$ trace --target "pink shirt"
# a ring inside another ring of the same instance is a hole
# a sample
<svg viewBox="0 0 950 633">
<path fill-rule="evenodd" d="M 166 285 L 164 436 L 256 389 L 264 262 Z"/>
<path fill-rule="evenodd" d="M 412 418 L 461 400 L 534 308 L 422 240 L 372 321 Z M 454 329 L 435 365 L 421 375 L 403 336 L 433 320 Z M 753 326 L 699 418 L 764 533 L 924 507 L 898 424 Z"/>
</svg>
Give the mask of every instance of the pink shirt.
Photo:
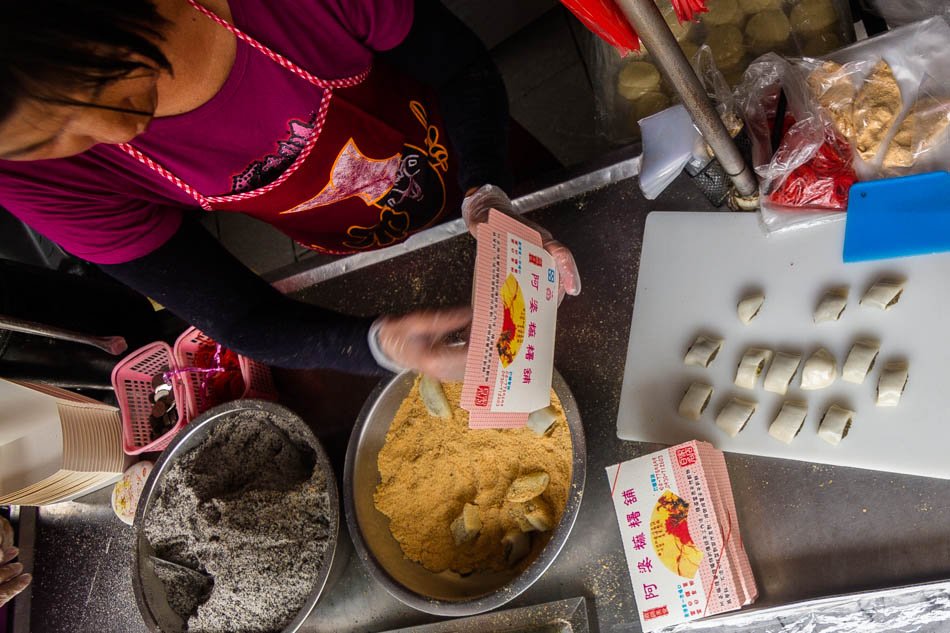
<svg viewBox="0 0 950 633">
<path fill-rule="evenodd" d="M 239 41 L 234 66 L 219 93 L 196 110 L 177 116 L 157 119 L 132 143 L 205 195 L 218 195 L 248 191 L 272 181 L 290 164 L 309 135 L 322 91 Z M 146 255 L 165 243 L 178 230 L 184 210 L 197 208 L 193 198 L 113 146 L 100 145 L 71 158 L 26 162 L 0 161 L 0 205 L 74 255 L 95 263 L 118 264 Z M 405 38 L 413 21 L 412 0 L 229 0 L 235 26 L 319 77 L 332 80 L 357 74 L 370 65 L 374 51 L 390 50 Z"/>
</svg>

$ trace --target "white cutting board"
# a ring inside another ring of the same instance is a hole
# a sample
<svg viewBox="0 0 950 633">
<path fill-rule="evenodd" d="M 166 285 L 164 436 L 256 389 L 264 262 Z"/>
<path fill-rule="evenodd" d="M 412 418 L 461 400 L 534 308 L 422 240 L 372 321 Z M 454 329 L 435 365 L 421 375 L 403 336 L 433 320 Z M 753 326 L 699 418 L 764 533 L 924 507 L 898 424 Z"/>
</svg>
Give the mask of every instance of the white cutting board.
<svg viewBox="0 0 950 633">
<path fill-rule="evenodd" d="M 620 439 L 673 444 L 699 438 L 725 451 L 945 478 L 950 478 L 950 253 L 845 265 L 841 259 L 844 221 L 770 237 L 761 232 L 756 214 L 673 212 L 652 212 L 647 219 L 617 424 Z M 821 345 L 835 355 L 840 369 L 854 340 L 861 337 L 878 338 L 882 350 L 875 367 L 862 386 L 838 380 L 826 390 L 802 392 L 799 388 L 800 368 L 786 397 L 763 390 L 761 378 L 753 392 L 733 385 L 738 360 L 749 346 L 802 352 L 803 360 Z M 873 402 L 880 369 L 889 358 L 909 361 L 909 381 L 898 408 L 878 408 Z M 766 434 L 785 397 L 808 402 L 808 414 L 802 432 L 787 446 Z M 880 276 L 905 277 L 905 290 L 898 304 L 886 312 L 857 305 L 866 288 Z M 734 395 L 759 402 L 755 413 L 743 431 L 732 439 L 713 424 L 717 412 Z M 850 434 L 836 447 L 816 436 L 821 416 L 832 402 L 856 411 Z M 708 369 L 684 366 L 682 357 L 697 334 L 707 331 L 726 339 L 722 350 Z M 813 324 L 813 310 L 826 289 L 845 284 L 851 288 L 847 309 L 837 323 Z M 676 414 L 680 398 L 692 381 L 713 385 L 713 398 L 700 421 L 687 421 Z M 748 326 L 741 323 L 735 314 L 737 301 L 750 289 L 761 289 L 767 297 L 760 313 Z"/>
</svg>

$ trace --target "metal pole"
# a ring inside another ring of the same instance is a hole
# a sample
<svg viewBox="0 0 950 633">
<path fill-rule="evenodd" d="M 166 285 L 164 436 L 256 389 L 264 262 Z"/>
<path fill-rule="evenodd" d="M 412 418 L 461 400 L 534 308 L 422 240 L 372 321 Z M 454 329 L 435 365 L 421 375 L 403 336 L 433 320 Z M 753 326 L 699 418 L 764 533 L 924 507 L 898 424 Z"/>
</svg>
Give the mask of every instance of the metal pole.
<svg viewBox="0 0 950 633">
<path fill-rule="evenodd" d="M 682 98 L 683 104 L 692 117 L 699 130 L 732 181 L 738 193 L 744 197 L 750 197 L 757 193 L 757 182 L 751 170 L 746 164 L 728 131 L 685 55 L 680 48 L 659 9 L 652 0 L 617 0 L 617 4 L 635 29 L 667 79 Z"/>
<path fill-rule="evenodd" d="M 93 346 L 113 355 L 119 355 L 127 350 L 128 346 L 124 338 L 116 336 L 110 337 L 102 337 L 89 335 L 58 327 L 34 322 L 0 314 L 0 329 L 27 334 L 40 336 Z"/>
</svg>

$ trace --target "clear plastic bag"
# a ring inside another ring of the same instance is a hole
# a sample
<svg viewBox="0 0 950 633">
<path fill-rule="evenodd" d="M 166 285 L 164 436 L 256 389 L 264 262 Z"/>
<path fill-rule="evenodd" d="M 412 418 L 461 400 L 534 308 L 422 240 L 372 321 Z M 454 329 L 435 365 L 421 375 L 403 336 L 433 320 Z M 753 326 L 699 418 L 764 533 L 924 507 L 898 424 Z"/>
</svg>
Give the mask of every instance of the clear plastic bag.
<svg viewBox="0 0 950 633">
<path fill-rule="evenodd" d="M 702 45 L 690 61 L 698 77 L 706 90 L 708 96 L 715 106 L 725 126 L 733 137 L 742 129 L 742 122 L 732 89 L 721 71 L 716 66 L 712 49 L 706 45 Z"/>
<path fill-rule="evenodd" d="M 909 150 L 901 156 L 892 153 L 891 160 L 885 165 L 887 152 L 900 132 L 906 116 L 911 113 L 919 102 L 921 109 L 927 108 L 927 100 L 933 97 L 942 98 L 950 95 L 945 87 L 950 85 L 950 26 L 944 18 L 937 17 L 898 28 L 873 38 L 855 44 L 831 55 L 828 59 L 846 66 L 855 66 L 861 71 L 850 75 L 855 88 L 855 114 L 856 134 L 861 135 L 860 127 L 868 124 L 862 117 L 862 91 L 872 83 L 880 83 L 879 64 L 885 62 L 899 91 L 900 107 L 888 121 L 883 134 L 869 151 L 865 151 L 866 139 L 852 139 L 858 149 L 854 165 L 860 181 L 927 172 L 936 167 L 946 169 L 948 164 L 933 161 L 945 144 L 938 133 L 931 143 L 924 143 L 918 152 Z M 914 143 L 908 136 L 919 126 L 912 120 L 904 129 L 898 143 L 909 149 Z M 883 101 L 880 89 L 877 95 L 869 95 L 868 101 L 878 105 Z M 873 108 L 863 108 L 868 112 L 874 113 Z M 891 82 L 885 73 L 884 81 Z M 916 161 L 918 154 L 923 160 Z"/>
<path fill-rule="evenodd" d="M 838 166 L 845 154 L 844 141 L 850 146 L 851 165 L 858 180 L 862 181 L 949 168 L 950 158 L 950 74 L 950 25 L 940 17 L 912 24 L 838 51 L 825 60 L 783 58 L 766 54 L 751 65 L 736 93 L 753 143 L 754 166 L 761 179 L 761 217 L 766 230 L 771 233 L 842 219 L 843 215 L 828 209 L 846 209 L 846 198 L 840 195 L 850 176 Z M 772 157 L 772 132 L 780 89 L 784 88 L 792 121 L 781 123 L 788 128 L 787 139 Z"/>
<path fill-rule="evenodd" d="M 766 231 L 770 233 L 812 226 L 836 219 L 846 209 L 848 191 L 857 178 L 851 166 L 851 150 L 846 140 L 837 132 L 831 119 L 825 116 L 808 86 L 808 76 L 819 62 L 794 62 L 769 54 L 754 62 L 746 72 L 745 79 L 736 92 L 753 146 L 754 169 L 760 178 L 760 217 Z M 772 149 L 776 139 L 782 139 L 774 153 Z M 787 109 L 781 111 L 784 97 Z"/>
<path fill-rule="evenodd" d="M 894 28 L 940 15 L 950 16 L 950 4 L 936 0 L 869 0 L 870 5 L 880 16 L 884 18 L 890 28 Z"/>
<path fill-rule="evenodd" d="M 846 210 L 849 190 L 856 180 L 856 176 L 851 166 L 851 151 L 847 143 L 824 122 L 814 116 L 797 123 L 788 115 L 784 124 L 787 130 L 783 141 L 767 169 L 777 175 L 765 179 L 766 211 L 783 212 L 838 212 Z M 764 215 L 765 222 L 771 222 L 770 218 Z"/>
<path fill-rule="evenodd" d="M 950 87 L 946 83 L 928 75 L 922 83 L 916 100 L 899 124 L 883 154 L 882 170 L 886 175 L 899 176 L 950 168 Z"/>
</svg>

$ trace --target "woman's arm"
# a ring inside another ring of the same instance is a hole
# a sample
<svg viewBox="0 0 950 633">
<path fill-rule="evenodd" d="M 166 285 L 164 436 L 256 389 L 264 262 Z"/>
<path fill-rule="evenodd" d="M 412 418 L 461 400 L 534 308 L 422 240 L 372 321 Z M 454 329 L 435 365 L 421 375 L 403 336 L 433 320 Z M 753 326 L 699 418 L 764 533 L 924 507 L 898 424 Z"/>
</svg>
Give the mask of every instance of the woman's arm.
<svg viewBox="0 0 950 633">
<path fill-rule="evenodd" d="M 123 264 L 100 265 L 106 273 L 155 300 L 223 345 L 237 352 L 270 365 L 289 368 L 327 368 L 354 373 L 383 374 L 370 351 L 367 338 L 372 319 L 347 316 L 285 297 L 238 261 L 196 222 L 186 219 L 172 238 L 152 253 Z"/>
<path fill-rule="evenodd" d="M 511 184 L 507 161 L 507 151 L 509 111 L 505 86 L 487 50 L 475 34 L 437 0 L 415 0 L 414 19 L 410 32 L 402 43 L 391 50 L 380 54 L 380 59 L 435 89 L 438 97 L 448 134 L 460 157 L 459 183 L 463 192 L 490 182 L 507 190 Z"/>
</svg>

